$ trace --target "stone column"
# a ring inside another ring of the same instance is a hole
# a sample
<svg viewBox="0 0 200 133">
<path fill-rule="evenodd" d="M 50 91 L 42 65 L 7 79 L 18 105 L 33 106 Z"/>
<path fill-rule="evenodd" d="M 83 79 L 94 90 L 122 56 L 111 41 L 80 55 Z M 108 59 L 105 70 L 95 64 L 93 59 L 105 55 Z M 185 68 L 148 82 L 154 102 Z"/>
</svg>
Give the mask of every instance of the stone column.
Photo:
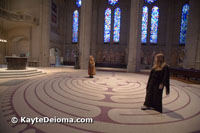
<svg viewBox="0 0 200 133">
<path fill-rule="evenodd" d="M 199 27 L 198 35 L 197 39 L 198 37 L 197 45 L 196 58 L 195 69 L 196 69 L 200 70 L 200 25 Z M 199 15 L 200 15 L 200 14 L 199 13 Z M 200 21 L 199 22 L 200 24 Z"/>
<path fill-rule="evenodd" d="M 190 5 L 189 14 L 188 25 L 187 29 L 186 42 L 185 51 L 186 49 L 186 56 L 184 62 L 184 67 L 189 68 L 193 68 L 200 69 L 200 24 L 200 7 L 199 9 L 200 1 L 198 0 L 191 0 L 189 4 Z"/>
<path fill-rule="evenodd" d="M 92 8 L 93 6 L 92 11 L 92 31 L 91 38 L 92 36 L 91 41 L 91 46 L 90 50 L 91 48 L 90 52 L 92 56 L 93 55 L 96 60 L 97 58 L 96 59 L 97 54 L 96 51 L 97 53 L 96 49 L 97 43 L 97 39 L 98 33 L 97 35 L 98 21 L 98 7 L 99 1 L 97 0 L 93 0 L 93 4 Z"/>
<path fill-rule="evenodd" d="M 90 52 L 91 38 L 91 31 L 92 21 L 91 23 L 92 17 L 92 0 L 82 0 L 81 12 L 80 15 L 81 13 L 80 20 L 80 33 L 79 44 L 80 60 L 80 68 L 83 69 L 87 69 L 88 67 L 89 56 Z"/>
<path fill-rule="evenodd" d="M 40 14 L 38 14 L 40 21 L 39 26 L 32 26 L 31 29 L 31 38 L 30 55 L 30 59 L 33 60 L 39 61 L 39 66 L 40 66 L 44 67 L 49 66 L 49 58 L 50 36 L 50 25 L 51 21 L 50 17 L 51 13 L 50 12 L 51 8 L 51 4 L 50 0 L 41 0 L 40 7 L 39 6 Z"/>
<path fill-rule="evenodd" d="M 170 0 L 168 1 L 169 3 L 168 14 L 166 15 L 169 15 L 165 17 L 167 17 L 167 28 L 166 33 L 167 31 L 166 38 L 166 45 L 165 43 L 166 47 L 165 45 L 166 49 L 166 61 L 169 65 L 171 56 L 172 51 L 171 53 L 173 42 L 174 32 L 175 26 L 176 26 L 178 25 L 174 25 L 175 20 L 176 18 L 176 14 L 174 14 L 175 12 L 176 6 L 175 8 L 176 2 L 174 0 Z"/>
<path fill-rule="evenodd" d="M 140 60 L 141 42 L 141 21 L 142 9 L 143 1 L 141 0 L 131 0 L 130 16 L 130 20 L 129 43 L 128 56 L 128 60 L 127 71 L 130 72 L 138 72 L 140 69 Z"/>
</svg>

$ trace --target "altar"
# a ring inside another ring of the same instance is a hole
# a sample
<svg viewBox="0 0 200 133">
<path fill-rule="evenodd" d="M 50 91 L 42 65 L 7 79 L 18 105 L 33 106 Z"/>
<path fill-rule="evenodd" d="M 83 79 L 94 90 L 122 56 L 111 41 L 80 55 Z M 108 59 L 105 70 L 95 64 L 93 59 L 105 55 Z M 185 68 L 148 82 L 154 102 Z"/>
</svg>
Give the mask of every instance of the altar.
<svg viewBox="0 0 200 133">
<path fill-rule="evenodd" d="M 7 56 L 5 57 L 6 59 L 7 65 L 7 69 L 10 70 L 22 70 L 26 69 L 27 61 L 27 57 L 23 57 L 13 56 Z"/>
</svg>

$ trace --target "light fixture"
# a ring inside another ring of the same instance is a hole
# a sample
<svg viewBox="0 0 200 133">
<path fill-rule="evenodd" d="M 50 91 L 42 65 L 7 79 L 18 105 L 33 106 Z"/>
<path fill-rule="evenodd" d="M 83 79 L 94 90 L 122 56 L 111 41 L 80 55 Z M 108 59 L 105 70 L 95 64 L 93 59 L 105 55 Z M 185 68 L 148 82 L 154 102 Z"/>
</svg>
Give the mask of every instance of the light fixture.
<svg viewBox="0 0 200 133">
<path fill-rule="evenodd" d="M 7 40 L 1 39 L 0 38 L 0 42 L 7 43 Z"/>
</svg>

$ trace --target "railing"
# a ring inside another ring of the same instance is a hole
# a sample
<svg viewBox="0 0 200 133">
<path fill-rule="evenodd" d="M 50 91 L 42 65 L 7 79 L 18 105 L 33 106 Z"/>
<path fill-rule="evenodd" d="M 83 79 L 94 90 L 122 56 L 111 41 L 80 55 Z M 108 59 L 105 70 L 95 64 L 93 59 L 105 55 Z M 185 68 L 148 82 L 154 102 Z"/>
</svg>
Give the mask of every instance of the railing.
<svg viewBox="0 0 200 133">
<path fill-rule="evenodd" d="M 1 17 L 8 20 L 13 21 L 18 21 L 27 23 L 35 25 L 39 25 L 39 19 L 34 17 L 30 15 L 24 14 L 18 14 L 4 9 L 0 8 L 0 17 Z"/>
</svg>

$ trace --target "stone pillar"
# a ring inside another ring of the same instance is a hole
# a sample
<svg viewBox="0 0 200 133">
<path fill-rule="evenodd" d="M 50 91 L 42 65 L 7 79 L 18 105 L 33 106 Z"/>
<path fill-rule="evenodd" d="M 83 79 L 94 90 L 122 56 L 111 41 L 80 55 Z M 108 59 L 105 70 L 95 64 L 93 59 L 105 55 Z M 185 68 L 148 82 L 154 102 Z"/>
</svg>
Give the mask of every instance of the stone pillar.
<svg viewBox="0 0 200 133">
<path fill-rule="evenodd" d="M 40 14 L 38 15 L 40 20 L 39 26 L 32 26 L 31 29 L 31 39 L 30 54 L 30 58 L 31 60 L 35 60 L 39 62 L 39 66 L 45 67 L 50 65 L 49 62 L 49 58 L 50 36 L 50 25 L 51 21 L 50 17 L 51 13 L 50 12 L 51 8 L 51 4 L 50 0 L 41 0 L 40 7 L 39 6 Z"/>
<path fill-rule="evenodd" d="M 87 69 L 88 67 L 89 56 L 90 52 L 91 38 L 91 29 L 92 21 L 91 23 L 92 17 L 92 0 L 82 0 L 81 12 L 80 15 L 81 13 L 80 20 L 80 35 L 79 44 L 80 60 L 80 68 L 83 69 Z"/>
<path fill-rule="evenodd" d="M 96 49 L 97 45 L 97 37 L 98 33 L 97 35 L 98 21 L 98 7 L 99 1 L 97 0 L 93 0 L 93 4 L 92 8 L 93 6 L 92 11 L 92 32 L 91 37 L 92 35 L 91 42 L 91 48 L 90 52 L 92 56 L 93 55 L 96 60 L 97 58 L 96 59 L 97 54 L 96 51 L 97 53 Z"/>
<path fill-rule="evenodd" d="M 128 56 L 128 60 L 127 71 L 130 72 L 138 72 L 140 69 L 140 60 L 141 42 L 141 21 L 142 9 L 143 1 L 141 0 L 131 0 L 130 16 L 130 20 L 129 43 Z"/>
<path fill-rule="evenodd" d="M 189 4 L 190 5 L 189 14 L 188 25 L 187 29 L 186 42 L 185 51 L 186 49 L 186 56 L 184 62 L 184 67 L 189 68 L 191 68 L 200 69 L 200 24 L 199 26 L 200 20 L 200 7 L 199 9 L 200 1 L 198 0 L 191 0 Z"/>
<path fill-rule="evenodd" d="M 200 71 L 200 25 L 199 28 L 198 36 L 197 39 L 198 37 L 197 45 L 196 58 L 195 69 L 199 69 Z M 199 13 L 199 15 L 200 15 L 200 14 Z M 200 21 L 199 22 L 200 24 Z"/>
<path fill-rule="evenodd" d="M 171 56 L 172 51 L 171 53 L 173 42 L 174 32 L 175 26 L 176 26 L 178 25 L 174 25 L 175 20 L 176 18 L 176 14 L 174 14 L 175 12 L 176 6 L 175 8 L 176 2 L 173 0 L 169 0 L 168 3 L 169 1 L 168 15 L 166 16 L 167 18 L 167 28 L 165 29 L 167 29 L 166 33 L 167 31 L 166 38 L 166 45 L 165 43 L 166 47 L 165 45 L 166 49 L 166 61 L 169 65 Z"/>
</svg>

